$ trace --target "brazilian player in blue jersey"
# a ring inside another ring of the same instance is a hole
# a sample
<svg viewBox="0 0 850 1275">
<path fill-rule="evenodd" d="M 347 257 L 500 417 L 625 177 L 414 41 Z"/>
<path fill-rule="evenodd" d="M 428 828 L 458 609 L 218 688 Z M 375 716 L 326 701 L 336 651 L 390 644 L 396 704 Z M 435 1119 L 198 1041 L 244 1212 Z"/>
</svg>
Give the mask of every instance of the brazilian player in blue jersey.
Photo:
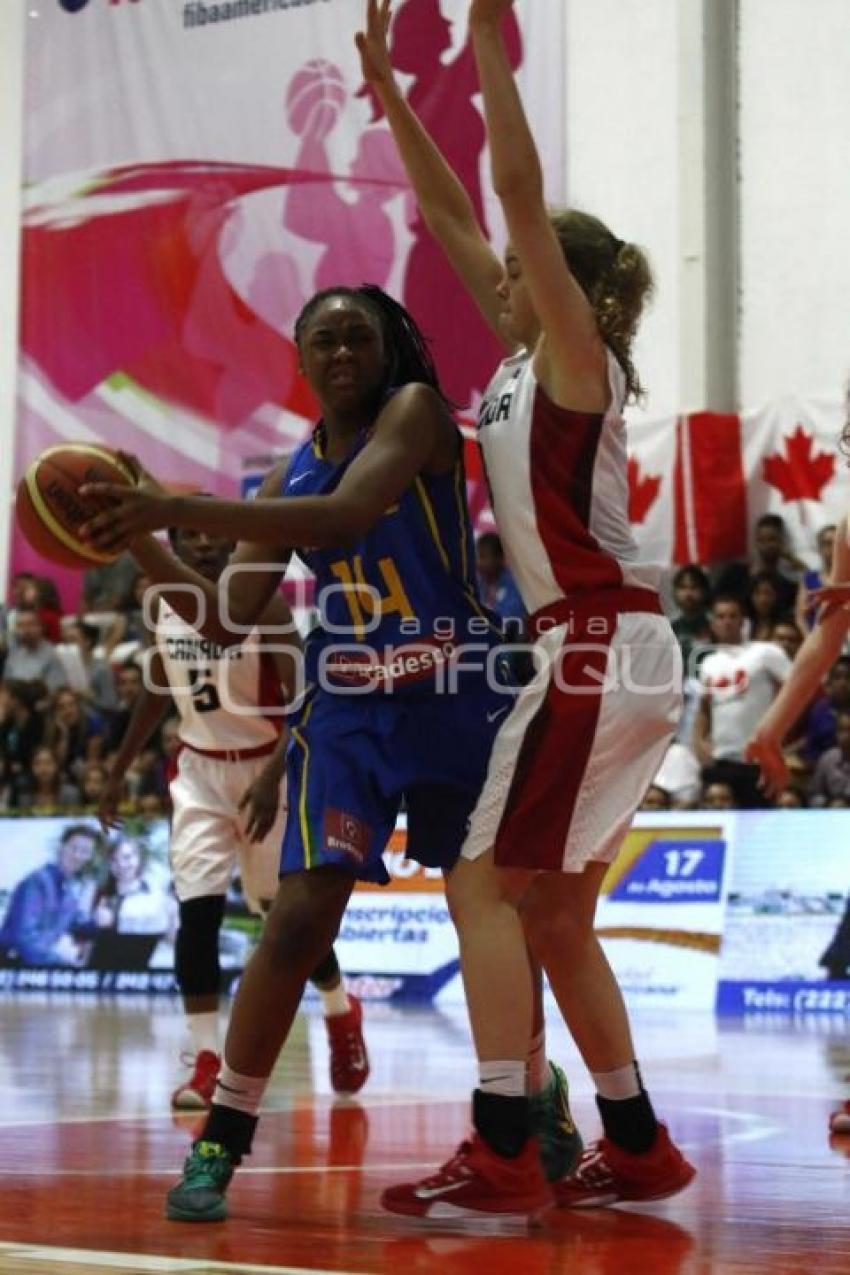
<svg viewBox="0 0 850 1275">
<path fill-rule="evenodd" d="M 322 414 L 310 440 L 269 475 L 254 503 L 168 496 L 145 476 L 137 489 L 97 486 L 89 494 L 109 500 L 109 511 L 93 519 L 87 534 L 102 549 L 128 544 L 154 583 L 195 585 L 211 604 L 199 624 L 194 599 L 168 594 L 170 604 L 214 640 L 232 643 L 254 622 L 279 583 L 293 548 L 316 574 L 322 623 L 307 642 L 306 691 L 291 727 L 287 777 L 290 816 L 283 846 L 280 887 L 259 946 L 247 967 L 233 1007 L 218 1090 L 203 1131 L 187 1161 L 183 1181 L 169 1193 L 168 1216 L 178 1220 L 212 1221 L 225 1216 L 224 1193 L 235 1166 L 250 1149 L 259 1105 L 312 969 L 333 942 L 355 880 L 387 881 L 382 855 L 403 799 L 408 812 L 408 855 L 424 864 L 452 869 L 484 777 L 493 738 L 513 705 L 511 690 L 502 677 L 498 634 L 478 601 L 460 436 L 420 333 L 408 313 L 378 288 L 334 289 L 311 298 L 295 324 L 303 372 L 319 400 Z M 221 591 L 187 571 L 146 533 L 164 525 L 209 529 L 240 542 Z"/>
</svg>

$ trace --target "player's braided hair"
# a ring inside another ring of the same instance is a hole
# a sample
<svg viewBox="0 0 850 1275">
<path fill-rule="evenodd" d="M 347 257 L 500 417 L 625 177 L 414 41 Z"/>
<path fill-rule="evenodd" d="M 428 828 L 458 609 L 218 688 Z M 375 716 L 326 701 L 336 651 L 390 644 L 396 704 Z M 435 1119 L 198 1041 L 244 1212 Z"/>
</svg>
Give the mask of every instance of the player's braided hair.
<svg viewBox="0 0 850 1275">
<path fill-rule="evenodd" d="M 383 390 L 412 383 L 423 383 L 431 387 L 448 403 L 446 396 L 440 385 L 437 372 L 427 339 L 408 310 L 377 285 L 365 284 L 359 287 L 337 286 L 318 292 L 306 303 L 295 322 L 295 341 L 300 346 L 306 326 L 321 303 L 332 297 L 347 297 L 363 304 L 373 313 L 380 323 L 389 360 Z"/>
</svg>

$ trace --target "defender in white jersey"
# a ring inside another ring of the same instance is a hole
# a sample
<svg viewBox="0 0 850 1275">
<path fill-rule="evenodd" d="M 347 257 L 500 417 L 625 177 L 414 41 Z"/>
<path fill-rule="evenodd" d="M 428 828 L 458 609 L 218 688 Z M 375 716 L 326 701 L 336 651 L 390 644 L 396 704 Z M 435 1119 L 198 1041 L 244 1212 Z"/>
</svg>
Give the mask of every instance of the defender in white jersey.
<svg viewBox="0 0 850 1275">
<path fill-rule="evenodd" d="M 285 798 L 281 788 L 287 739 L 283 728 L 284 688 L 295 687 L 293 656 L 298 638 L 278 635 L 284 630 L 294 633 L 290 611 L 279 595 L 270 603 L 258 628 L 228 649 L 209 640 L 179 616 L 163 597 L 158 598 L 154 648 L 149 653 L 147 682 L 112 767 L 100 814 L 105 823 L 113 823 L 124 773 L 173 702 L 178 710 L 181 748 L 169 788 L 172 801 L 171 868 L 181 916 L 175 946 L 175 973 L 184 1001 L 191 1043 L 189 1077 L 173 1092 L 172 1105 L 179 1109 L 201 1109 L 210 1104 L 220 1068 L 218 943 L 228 887 L 237 866 L 250 909 L 262 915 L 275 897 L 286 816 Z M 331 1048 L 331 1083 L 337 1092 L 354 1093 L 364 1084 L 370 1067 L 362 1035 L 360 1003 L 346 993 L 333 949 L 310 976 L 322 999 Z M 179 529 L 171 533 L 172 546 L 178 558 L 210 581 L 220 578 L 232 546 L 222 538 Z M 272 654 L 263 647 L 262 625 L 271 625 L 270 645 L 292 647 Z"/>
<path fill-rule="evenodd" d="M 503 267 L 482 232 L 471 201 L 396 85 L 388 54 L 389 0 L 367 0 L 367 29 L 357 37 L 365 77 L 380 99 L 415 191 L 421 216 L 510 353 L 485 394 L 478 425 L 496 520 L 508 562 L 528 610 L 538 673 L 517 700 L 494 744 L 487 777 L 452 884 L 452 903 L 462 940 L 462 969 L 481 1072 L 473 1100 L 474 1137 L 433 1177 L 386 1191 L 383 1204 L 393 1211 L 421 1216 L 448 1207 L 484 1212 L 531 1212 L 547 1203 L 547 1191 L 530 1179 L 525 1159 L 531 1126 L 525 1055 L 532 1025 L 533 980 L 524 942 L 544 967 L 569 1027 L 596 1083 L 605 1136 L 554 1191 L 558 1204 L 576 1206 L 661 1198 L 685 1187 L 694 1173 L 656 1119 L 638 1071 L 622 996 L 592 928 L 596 901 L 607 868 L 664 753 L 680 711 L 681 658 L 656 594 L 657 570 L 640 561 L 629 528 L 623 405 L 640 388 L 629 351 L 651 278 L 644 255 L 592 217 L 571 211 L 551 217 L 544 201 L 541 166 L 514 82 L 503 36 L 511 0 L 471 0 L 470 29 L 484 102 L 494 186 L 512 238 Z"/>
</svg>

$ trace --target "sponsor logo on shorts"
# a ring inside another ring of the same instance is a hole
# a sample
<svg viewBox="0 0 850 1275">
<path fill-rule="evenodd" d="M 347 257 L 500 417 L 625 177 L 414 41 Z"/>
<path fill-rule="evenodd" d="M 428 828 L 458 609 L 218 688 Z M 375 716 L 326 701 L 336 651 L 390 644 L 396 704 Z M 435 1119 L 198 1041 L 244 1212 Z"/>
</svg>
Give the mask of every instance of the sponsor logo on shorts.
<svg viewBox="0 0 850 1275">
<path fill-rule="evenodd" d="M 332 853 L 345 855 L 359 864 L 364 863 L 368 854 L 371 838 L 371 829 L 369 825 L 352 814 L 334 808 L 330 808 L 325 811 L 324 828 L 326 849 Z"/>
</svg>

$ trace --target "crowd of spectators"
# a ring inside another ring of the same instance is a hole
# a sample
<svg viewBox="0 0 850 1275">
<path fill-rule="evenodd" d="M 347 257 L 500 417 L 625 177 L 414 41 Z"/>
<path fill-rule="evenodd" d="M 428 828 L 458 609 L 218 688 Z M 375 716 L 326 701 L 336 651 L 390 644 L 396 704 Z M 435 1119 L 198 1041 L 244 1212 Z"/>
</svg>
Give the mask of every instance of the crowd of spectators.
<svg viewBox="0 0 850 1275">
<path fill-rule="evenodd" d="M 24 572 L 14 579 L 10 603 L 0 609 L 0 815 L 55 815 L 94 814 L 107 779 L 109 762 L 118 748 L 143 683 L 140 658 L 151 637 L 144 625 L 142 598 L 147 582 L 127 555 L 113 564 L 86 572 L 80 614 L 63 616 L 53 581 Z M 178 748 L 174 717 L 168 717 L 125 778 L 121 810 L 124 815 L 156 816 L 168 813 L 167 775 L 169 759 Z"/>
<path fill-rule="evenodd" d="M 80 614 L 64 617 L 53 582 L 24 572 L 15 578 L 9 604 L 0 610 L 0 814 L 95 814 L 110 762 L 119 745 L 142 685 L 141 657 L 151 638 L 144 621 L 143 595 L 148 582 L 127 556 L 86 573 Z M 642 804 L 646 810 L 750 808 L 768 804 L 758 785 L 756 770 L 743 759 L 746 742 L 788 673 L 814 618 L 809 596 L 829 572 L 836 528 L 824 526 L 817 537 L 820 565 L 813 570 L 796 557 L 781 516 L 765 514 L 754 529 L 754 558 L 709 571 L 694 563 L 673 573 L 668 608 L 685 667 L 685 705 L 677 736 Z M 850 806 L 850 653 L 836 661 L 819 696 L 797 724 L 786 746 L 792 782 L 775 804 L 781 807 Z M 167 773 L 178 746 L 175 716 L 167 719 L 124 779 L 123 814 L 151 816 L 168 813 Z M 482 600 L 498 615 L 511 642 L 521 639 L 526 619 L 497 534 L 479 536 L 476 558 Z"/>
<path fill-rule="evenodd" d="M 757 768 L 744 760 L 745 747 L 786 677 L 816 617 L 810 601 L 811 592 L 825 582 L 831 567 L 836 527 L 824 526 L 817 535 L 818 566 L 808 566 L 797 557 L 781 516 L 766 513 L 754 526 L 752 560 L 725 564 L 710 572 L 699 564 L 686 564 L 671 574 L 667 609 L 682 653 L 684 670 L 684 707 L 677 736 L 642 804 L 643 810 L 713 810 L 775 807 L 788 808 L 850 806 L 850 652 L 838 659 L 814 702 L 796 725 L 787 742 L 786 753 L 791 779 L 787 790 L 772 803 L 761 793 Z M 489 533 L 478 540 L 478 578 L 485 601 L 506 620 L 522 625 L 522 608 L 496 535 Z"/>
</svg>

